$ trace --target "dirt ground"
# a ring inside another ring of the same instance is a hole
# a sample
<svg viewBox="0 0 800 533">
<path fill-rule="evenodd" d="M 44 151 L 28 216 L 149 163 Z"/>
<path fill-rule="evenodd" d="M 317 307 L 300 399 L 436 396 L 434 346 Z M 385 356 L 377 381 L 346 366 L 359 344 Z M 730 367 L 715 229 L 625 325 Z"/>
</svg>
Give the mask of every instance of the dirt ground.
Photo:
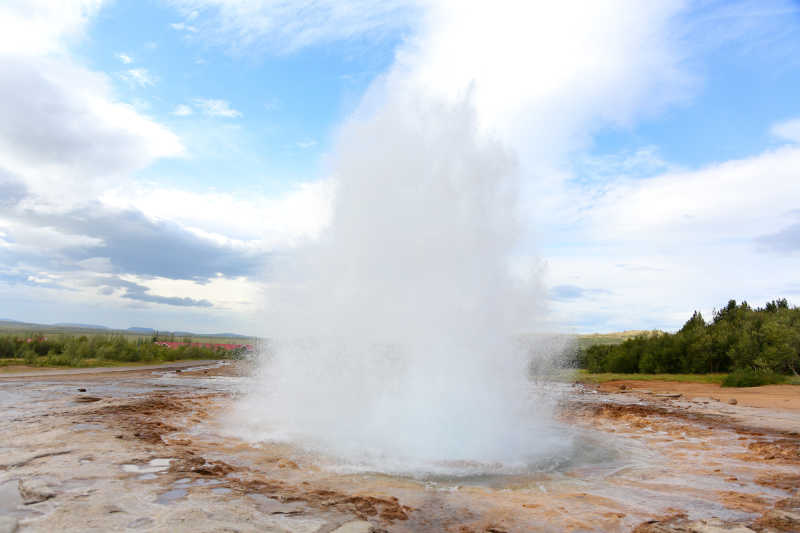
<svg viewBox="0 0 800 533">
<path fill-rule="evenodd" d="M 620 392 L 622 387 L 635 393 L 639 391 L 647 391 L 657 394 L 665 394 L 678 393 L 688 399 L 704 398 L 724 402 L 736 400 L 739 405 L 762 408 L 796 411 L 800 411 L 800 386 L 794 385 L 770 385 L 758 387 L 746 387 L 740 388 L 722 387 L 717 384 L 624 380 L 606 382 L 597 386 L 598 390 L 604 392 Z"/>
<path fill-rule="evenodd" d="M 326 461 L 286 444 L 245 442 L 222 431 L 237 396 L 230 384 L 246 379 L 251 369 L 239 364 L 165 370 L 0 379 L 0 532 L 4 521 L 21 531 L 251 531 L 324 533 L 354 531 L 426 532 L 621 531 L 655 532 L 800 531 L 800 413 L 792 402 L 774 401 L 794 391 L 771 387 L 731 391 L 740 402 L 732 406 L 708 384 L 678 394 L 671 384 L 622 382 L 593 388 L 576 385 L 565 392 L 556 418 L 587 438 L 586 453 L 607 449 L 602 458 L 500 479 L 441 481 L 332 470 Z"/>
</svg>

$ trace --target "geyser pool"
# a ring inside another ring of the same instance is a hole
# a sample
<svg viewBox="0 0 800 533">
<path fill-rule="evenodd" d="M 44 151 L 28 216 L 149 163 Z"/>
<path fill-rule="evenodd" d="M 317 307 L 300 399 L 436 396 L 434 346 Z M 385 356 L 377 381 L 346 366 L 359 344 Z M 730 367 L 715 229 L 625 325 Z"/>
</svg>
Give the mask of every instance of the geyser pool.
<svg viewBox="0 0 800 533">
<path fill-rule="evenodd" d="M 540 337 L 522 337 L 538 327 L 541 301 L 536 275 L 511 274 L 517 234 L 516 203 L 517 178 L 513 156 L 496 141 L 478 131 L 470 101 L 450 106 L 389 87 L 378 110 L 359 114 L 343 128 L 336 146 L 333 171 L 336 183 L 333 216 L 329 227 L 318 242 L 273 259 L 267 302 L 272 310 L 265 318 L 271 350 L 263 355 L 258 382 L 239 403 L 238 433 L 253 439 L 284 440 L 342 458 L 348 464 L 370 463 L 389 472 L 435 470 L 443 465 L 470 464 L 472 470 L 518 469 L 571 445 L 551 420 L 552 399 L 536 394 L 529 375 L 531 358 L 551 357 L 552 347 Z"/>
</svg>

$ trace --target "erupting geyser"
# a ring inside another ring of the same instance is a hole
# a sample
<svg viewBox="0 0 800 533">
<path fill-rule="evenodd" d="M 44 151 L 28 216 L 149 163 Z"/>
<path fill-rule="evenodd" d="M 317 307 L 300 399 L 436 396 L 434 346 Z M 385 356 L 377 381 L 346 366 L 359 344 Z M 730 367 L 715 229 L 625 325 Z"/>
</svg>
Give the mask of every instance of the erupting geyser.
<svg viewBox="0 0 800 533">
<path fill-rule="evenodd" d="M 540 298 L 535 276 L 527 281 L 511 274 L 510 261 L 517 235 L 515 203 L 517 185 L 514 158 L 499 143 L 480 133 L 469 101 L 453 106 L 405 95 L 387 98 L 378 111 L 352 120 L 342 129 L 333 161 L 336 186 L 332 223 L 318 243 L 276 263 L 272 271 L 279 287 L 268 294 L 274 311 L 267 322 L 271 342 L 256 386 L 240 404 L 249 436 L 255 439 L 286 439 L 359 465 L 390 471 L 446 471 L 523 468 L 565 440 L 551 430 L 548 403 L 535 398 L 528 367 L 535 347 L 521 336 L 535 328 Z"/>
</svg>

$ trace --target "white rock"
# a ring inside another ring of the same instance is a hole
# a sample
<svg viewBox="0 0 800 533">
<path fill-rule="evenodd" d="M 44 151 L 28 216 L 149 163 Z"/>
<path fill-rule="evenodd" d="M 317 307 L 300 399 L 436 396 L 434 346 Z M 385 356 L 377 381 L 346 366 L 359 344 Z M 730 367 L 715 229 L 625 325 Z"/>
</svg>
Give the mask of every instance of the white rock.
<svg viewBox="0 0 800 533">
<path fill-rule="evenodd" d="M 19 492 L 24 504 L 29 504 L 41 502 L 54 497 L 56 493 L 45 481 L 38 479 L 33 479 L 31 480 L 19 480 L 18 485 Z"/>
<path fill-rule="evenodd" d="M 371 533 L 374 531 L 373 527 L 371 523 L 366 521 L 359 520 L 345 523 L 330 533 Z"/>
<path fill-rule="evenodd" d="M 713 518 L 712 519 L 702 520 L 689 524 L 689 531 L 693 533 L 755 533 L 754 530 L 744 526 L 725 526 L 721 520 Z"/>
<path fill-rule="evenodd" d="M 18 528 L 18 522 L 15 518 L 7 516 L 0 516 L 0 533 L 15 533 Z"/>
</svg>

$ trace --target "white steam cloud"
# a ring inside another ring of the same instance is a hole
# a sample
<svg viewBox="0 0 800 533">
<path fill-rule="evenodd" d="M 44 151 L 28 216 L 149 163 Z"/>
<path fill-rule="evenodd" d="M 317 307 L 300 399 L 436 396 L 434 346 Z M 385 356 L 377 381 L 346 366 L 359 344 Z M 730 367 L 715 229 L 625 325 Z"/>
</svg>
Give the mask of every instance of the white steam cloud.
<svg viewBox="0 0 800 533">
<path fill-rule="evenodd" d="M 530 399 L 528 371 L 530 348 L 519 336 L 535 325 L 538 286 L 511 277 L 509 259 L 516 237 L 516 168 L 513 157 L 499 143 L 478 133 L 472 108 L 468 102 L 452 106 L 417 97 L 392 94 L 378 113 L 345 125 L 338 146 L 335 171 L 338 182 L 332 226 L 319 245 L 277 268 L 286 289 L 277 305 L 279 313 L 270 325 L 275 334 L 272 357 L 266 363 L 258 390 L 247 399 L 245 410 L 258 438 L 286 438 L 354 460 L 380 459 L 382 468 L 428 468 L 455 460 L 521 466 L 551 444 L 540 437 L 548 408 L 542 403 L 538 414 Z"/>
</svg>

